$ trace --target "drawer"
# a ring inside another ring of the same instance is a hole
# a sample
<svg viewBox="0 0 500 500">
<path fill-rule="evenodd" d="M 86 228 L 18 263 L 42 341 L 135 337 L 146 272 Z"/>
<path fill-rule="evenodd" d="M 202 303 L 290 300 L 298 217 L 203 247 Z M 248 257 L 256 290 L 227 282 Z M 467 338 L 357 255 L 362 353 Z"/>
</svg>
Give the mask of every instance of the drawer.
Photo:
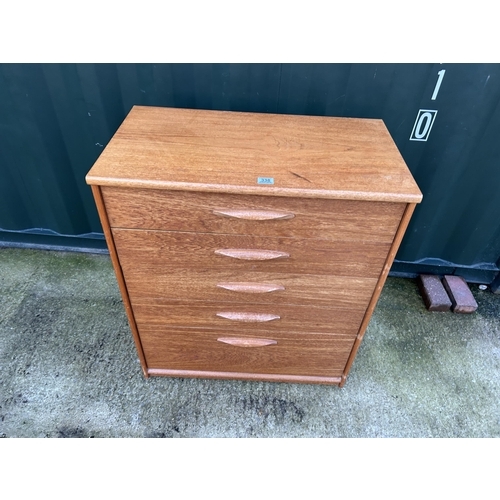
<svg viewBox="0 0 500 500">
<path fill-rule="evenodd" d="M 163 298 L 178 300 L 202 300 L 220 302 L 311 305 L 329 307 L 366 308 L 377 283 L 377 278 L 358 278 L 345 276 L 323 275 L 268 273 L 252 271 L 235 272 L 228 269 L 217 271 L 209 269 L 194 271 L 183 267 L 166 269 L 161 265 L 147 264 L 143 261 L 127 262 L 125 266 L 127 288 L 132 301 L 146 301 Z"/>
<path fill-rule="evenodd" d="M 331 239 L 335 240 L 381 242 L 391 243 L 405 208 L 405 204 L 377 202 L 239 195 L 109 187 L 103 187 L 102 191 L 111 227 L 233 234 Z"/>
<path fill-rule="evenodd" d="M 381 243 L 319 240 L 291 238 L 277 238 L 241 235 L 221 235 L 217 234 L 118 229 L 114 228 L 113 233 L 114 239 L 125 276 L 137 266 L 143 266 L 153 272 L 167 272 L 184 268 L 196 272 L 214 271 L 218 273 L 229 269 L 234 272 L 255 272 L 330 275 L 378 278 L 390 248 L 390 243 Z"/>
<path fill-rule="evenodd" d="M 217 330 L 221 332 L 232 330 L 240 332 L 258 332 L 265 330 L 278 335 L 291 332 L 314 333 L 328 335 L 346 335 L 354 338 L 358 331 L 366 310 L 351 308 L 347 309 L 337 308 L 327 308 L 308 306 L 260 304 L 244 304 L 189 301 L 185 302 L 180 301 L 157 300 L 146 302 L 132 302 L 137 325 L 140 331 L 143 326 L 149 326 L 153 325 L 166 328 L 177 327 L 188 327 Z"/>
<path fill-rule="evenodd" d="M 262 332 L 257 335 L 246 335 L 235 332 L 204 331 L 195 328 L 187 329 L 165 330 L 161 328 L 148 326 L 141 329 L 141 339 L 144 352 L 149 369 L 184 370 L 220 372 L 278 374 L 335 377 L 341 376 L 352 348 L 353 339 L 341 336 L 330 338 L 314 335 L 303 336 L 289 334 L 276 340 L 270 332 Z"/>
</svg>

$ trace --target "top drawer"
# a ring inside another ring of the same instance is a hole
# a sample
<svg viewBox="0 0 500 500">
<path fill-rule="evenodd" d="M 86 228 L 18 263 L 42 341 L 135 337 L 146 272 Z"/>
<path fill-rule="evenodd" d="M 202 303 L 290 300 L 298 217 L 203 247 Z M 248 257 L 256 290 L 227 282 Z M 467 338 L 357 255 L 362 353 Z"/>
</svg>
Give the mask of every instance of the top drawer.
<svg viewBox="0 0 500 500">
<path fill-rule="evenodd" d="M 141 189 L 102 186 L 102 191 L 111 227 L 117 228 L 144 229 L 231 234 L 249 234 L 259 236 L 274 236 L 378 242 L 391 243 L 405 208 L 404 203 L 278 197 Z"/>
</svg>

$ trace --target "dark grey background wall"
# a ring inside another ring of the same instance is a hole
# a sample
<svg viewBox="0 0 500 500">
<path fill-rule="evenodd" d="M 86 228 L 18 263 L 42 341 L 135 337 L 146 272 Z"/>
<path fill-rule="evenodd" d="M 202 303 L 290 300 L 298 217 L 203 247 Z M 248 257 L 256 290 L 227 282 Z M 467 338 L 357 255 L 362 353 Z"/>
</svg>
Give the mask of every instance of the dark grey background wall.
<svg viewBox="0 0 500 500">
<path fill-rule="evenodd" d="M 421 272 L 456 273 L 471 281 L 490 283 L 498 273 L 500 261 L 500 212 L 498 208 L 500 177 L 500 64 L 0 64 L 0 244 L 105 251 L 105 244 L 93 199 L 83 178 L 134 104 L 261 112 L 376 118 L 383 119 L 424 194 L 424 201 L 417 209 L 393 266 L 391 273 L 409 275 Z"/>
</svg>

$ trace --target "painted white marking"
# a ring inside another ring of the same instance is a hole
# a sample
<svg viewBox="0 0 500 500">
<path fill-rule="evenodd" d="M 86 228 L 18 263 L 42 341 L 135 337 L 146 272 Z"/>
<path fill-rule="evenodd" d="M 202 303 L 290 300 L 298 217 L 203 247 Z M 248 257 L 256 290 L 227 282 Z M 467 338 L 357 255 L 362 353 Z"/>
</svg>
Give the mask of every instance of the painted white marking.
<svg viewBox="0 0 500 500">
<path fill-rule="evenodd" d="M 438 78 L 434 91 L 432 95 L 431 100 L 436 100 L 438 93 L 440 89 L 441 84 L 443 80 L 446 70 L 443 69 L 438 72 Z"/>
<path fill-rule="evenodd" d="M 427 141 L 436 116 L 438 111 L 436 110 L 432 110 L 420 109 L 417 115 L 413 129 L 409 140 L 418 141 Z"/>
</svg>

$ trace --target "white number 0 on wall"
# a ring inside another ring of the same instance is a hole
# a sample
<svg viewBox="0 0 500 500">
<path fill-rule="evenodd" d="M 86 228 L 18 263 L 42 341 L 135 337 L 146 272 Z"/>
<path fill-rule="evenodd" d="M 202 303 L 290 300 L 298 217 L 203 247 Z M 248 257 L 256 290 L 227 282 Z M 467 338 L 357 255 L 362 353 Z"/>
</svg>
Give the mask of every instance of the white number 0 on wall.
<svg viewBox="0 0 500 500">
<path fill-rule="evenodd" d="M 413 129 L 409 140 L 418 141 L 427 141 L 428 138 L 437 113 L 437 110 L 420 109 L 417 115 Z"/>
</svg>

